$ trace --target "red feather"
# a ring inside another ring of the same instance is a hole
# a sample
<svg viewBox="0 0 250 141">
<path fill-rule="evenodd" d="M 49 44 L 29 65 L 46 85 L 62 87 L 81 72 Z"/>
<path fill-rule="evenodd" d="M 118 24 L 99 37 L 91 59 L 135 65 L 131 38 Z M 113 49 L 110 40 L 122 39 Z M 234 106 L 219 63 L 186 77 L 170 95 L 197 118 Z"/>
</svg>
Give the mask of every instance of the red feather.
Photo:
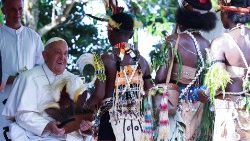
<svg viewBox="0 0 250 141">
<path fill-rule="evenodd" d="M 119 7 L 118 5 L 118 1 L 116 0 L 114 5 L 113 0 L 109 0 L 109 6 L 112 10 L 112 13 L 115 14 L 123 12 L 124 8 L 123 7 Z"/>
</svg>

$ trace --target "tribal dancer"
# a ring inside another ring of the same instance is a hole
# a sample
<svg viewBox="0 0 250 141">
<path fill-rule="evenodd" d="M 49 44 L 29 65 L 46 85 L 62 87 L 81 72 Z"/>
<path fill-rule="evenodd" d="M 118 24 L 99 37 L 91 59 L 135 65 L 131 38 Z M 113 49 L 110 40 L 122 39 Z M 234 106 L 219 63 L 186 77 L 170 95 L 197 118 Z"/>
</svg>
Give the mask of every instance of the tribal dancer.
<svg viewBox="0 0 250 141">
<path fill-rule="evenodd" d="M 212 8 L 210 0 L 179 0 L 180 7 L 178 9 L 176 14 L 177 28 L 177 33 L 168 37 L 167 36 L 167 40 L 176 44 L 174 49 L 177 53 L 176 57 L 172 71 L 171 81 L 169 82 L 176 83 L 180 88 L 179 105 L 179 109 L 182 118 L 186 127 L 185 132 L 185 139 L 180 140 L 189 140 L 187 141 L 197 140 L 198 135 L 202 117 L 204 104 L 200 102 L 207 98 L 203 93 L 204 88 L 202 85 L 202 79 L 205 69 L 205 63 L 206 49 L 209 48 L 209 42 L 203 37 L 201 35 L 199 31 L 208 31 L 212 30 L 215 26 L 216 17 L 215 14 L 209 11 Z M 167 66 L 163 65 L 157 72 L 156 79 L 156 83 L 161 83 L 165 81 L 167 73 Z"/>
<path fill-rule="evenodd" d="M 211 45 L 212 65 L 208 72 L 206 77 L 205 82 L 208 87 L 210 91 L 211 98 L 214 102 L 215 108 L 215 123 L 213 140 L 216 141 L 250 141 L 250 117 L 249 113 L 250 109 L 250 97 L 249 99 L 250 81 L 249 77 L 250 71 L 250 66 L 249 68 L 250 60 L 249 54 L 250 50 L 250 29 L 245 26 L 245 23 L 250 22 L 250 0 L 234 0 L 226 1 L 220 0 L 221 20 L 224 27 L 230 31 L 224 34 L 213 41 Z"/>
<path fill-rule="evenodd" d="M 133 30 L 136 25 L 135 19 L 129 14 L 123 12 L 116 9 L 114 14 L 108 19 L 108 39 L 113 48 L 111 53 L 105 53 L 100 56 L 94 54 L 94 66 L 96 71 L 95 91 L 87 101 L 84 107 L 93 109 L 96 105 L 100 104 L 97 116 L 99 120 L 99 125 L 98 140 L 106 140 L 139 141 L 142 131 L 143 114 L 142 109 L 142 99 L 145 91 L 152 87 L 152 83 L 150 73 L 149 66 L 146 60 L 141 56 L 140 56 L 138 51 L 134 49 L 133 45 L 129 44 L 128 41 L 133 35 Z"/>
</svg>

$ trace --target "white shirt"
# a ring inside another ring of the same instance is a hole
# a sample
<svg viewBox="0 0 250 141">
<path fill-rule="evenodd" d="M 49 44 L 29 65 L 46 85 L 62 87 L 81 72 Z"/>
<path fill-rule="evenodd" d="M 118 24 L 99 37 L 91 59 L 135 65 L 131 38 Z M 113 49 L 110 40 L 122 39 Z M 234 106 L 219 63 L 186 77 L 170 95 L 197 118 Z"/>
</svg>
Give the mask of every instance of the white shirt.
<svg viewBox="0 0 250 141">
<path fill-rule="evenodd" d="M 1 53 L 1 49 L 0 52 L 0 86 L 2 82 L 2 66 Z"/>
<path fill-rule="evenodd" d="M 4 25 L 0 27 L 0 47 L 2 59 L 3 78 L 2 79 L 5 83 L 10 75 L 14 76 L 19 72 L 23 71 L 25 68 L 29 69 L 33 68 L 36 64 L 42 64 L 43 62 L 42 52 L 43 50 L 43 45 L 40 37 L 36 32 L 31 29 L 27 27 L 23 26 L 16 30 L 9 27 L 5 25 Z M 6 91 L 8 94 L 8 90 L 6 90 Z"/>
<path fill-rule="evenodd" d="M 12 140 L 18 140 L 12 137 L 15 136 L 19 133 L 25 133 L 27 137 L 31 140 L 51 140 L 49 139 L 58 140 L 64 139 L 67 137 L 57 137 L 47 134 L 43 134 L 44 129 L 46 126 L 52 119 L 46 115 L 43 111 L 46 104 L 54 101 L 52 94 L 51 84 L 55 81 L 63 78 L 68 77 L 74 76 L 73 74 L 67 71 L 60 75 L 54 75 L 52 71 L 44 64 L 44 65 L 36 67 L 28 71 L 22 73 L 16 80 L 11 91 L 7 102 L 4 108 L 2 115 L 13 119 L 15 116 L 16 123 L 12 123 L 19 126 L 19 130 L 18 128 L 12 129 L 11 125 L 11 131 Z M 82 136 L 81 139 L 82 141 Z"/>
<path fill-rule="evenodd" d="M 3 100 L 7 99 L 11 89 L 12 84 L 4 86 L 7 80 L 10 75 L 15 76 L 18 72 L 23 70 L 25 67 L 29 69 L 33 68 L 36 64 L 42 64 L 43 62 L 42 52 L 43 50 L 43 45 L 40 37 L 36 32 L 31 29 L 27 27 L 22 26 L 18 29 L 16 30 L 9 27 L 5 25 L 4 25 L 0 27 L 0 47 L 2 59 L 2 84 L 0 88 L 0 112 L 2 112 L 4 106 L 2 102 Z M 5 120 L 1 115 L 0 117 L 0 132 L 3 132 L 2 128 L 9 125 L 9 121 Z M 0 140 L 4 140 L 3 135 L 0 135 Z"/>
</svg>

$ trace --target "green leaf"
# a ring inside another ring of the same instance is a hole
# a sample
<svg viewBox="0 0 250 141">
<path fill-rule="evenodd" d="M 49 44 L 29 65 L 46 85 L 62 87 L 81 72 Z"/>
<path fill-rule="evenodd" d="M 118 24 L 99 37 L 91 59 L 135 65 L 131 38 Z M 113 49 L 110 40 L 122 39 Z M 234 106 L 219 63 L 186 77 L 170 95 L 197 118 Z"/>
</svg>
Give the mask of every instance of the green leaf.
<svg viewBox="0 0 250 141">
<path fill-rule="evenodd" d="M 0 8 L 0 24 L 3 24 L 4 22 L 4 16 Z"/>
</svg>

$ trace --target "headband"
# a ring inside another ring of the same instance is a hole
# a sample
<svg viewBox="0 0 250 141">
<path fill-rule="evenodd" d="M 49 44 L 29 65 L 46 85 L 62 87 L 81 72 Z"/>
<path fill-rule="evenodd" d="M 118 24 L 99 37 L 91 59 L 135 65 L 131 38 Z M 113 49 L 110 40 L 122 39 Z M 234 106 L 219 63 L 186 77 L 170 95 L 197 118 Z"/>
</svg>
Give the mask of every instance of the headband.
<svg viewBox="0 0 250 141">
<path fill-rule="evenodd" d="M 220 5 L 220 10 L 222 11 L 235 12 L 233 13 L 245 14 L 250 13 L 250 7 L 245 7 L 247 8 L 240 7 L 230 6 Z"/>
</svg>

